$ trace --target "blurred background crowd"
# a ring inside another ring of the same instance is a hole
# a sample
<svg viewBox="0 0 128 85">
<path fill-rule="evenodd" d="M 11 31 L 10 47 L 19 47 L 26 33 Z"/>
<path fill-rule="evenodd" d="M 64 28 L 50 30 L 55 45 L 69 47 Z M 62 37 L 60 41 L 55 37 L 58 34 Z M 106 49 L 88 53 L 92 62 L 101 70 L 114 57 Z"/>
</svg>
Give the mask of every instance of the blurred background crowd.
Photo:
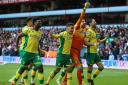
<svg viewBox="0 0 128 85">
<path fill-rule="evenodd" d="M 40 16 L 43 22 L 42 25 L 44 27 L 51 26 L 55 26 L 50 29 L 45 29 L 47 28 L 42 29 L 43 33 L 41 40 L 42 49 L 46 50 L 47 52 L 45 56 L 46 57 L 52 57 L 52 58 L 56 56 L 56 52 L 58 48 L 59 44 L 59 40 L 50 38 L 48 35 L 50 31 L 50 30 L 54 28 L 54 33 L 59 33 L 65 29 L 58 28 L 61 26 L 63 26 L 70 21 L 71 22 L 75 23 L 79 17 L 79 13 L 75 13 L 75 11 L 71 11 L 72 10 L 82 9 L 85 2 L 86 1 L 90 1 L 91 5 L 90 8 L 90 13 L 86 13 L 85 19 L 88 18 L 94 18 L 100 26 L 96 27 L 98 28 L 101 35 L 101 39 L 102 39 L 107 35 L 109 35 L 109 38 L 104 43 L 100 44 L 99 48 L 98 50 L 101 57 L 106 60 L 128 60 L 128 34 L 127 29 L 128 31 L 128 26 L 123 26 L 123 25 L 128 23 L 128 13 L 127 8 L 128 4 L 128 0 L 96 0 L 98 1 L 92 0 L 0 0 L 0 56 L 18 56 L 18 54 L 15 49 L 16 41 L 17 34 L 22 30 L 16 28 L 22 27 L 26 25 L 25 21 L 28 16 L 26 13 L 27 13 L 32 17 Z M 61 11 L 63 10 L 65 12 L 61 15 L 62 14 L 55 14 L 59 12 L 54 12 L 56 11 Z M 104 9 L 100 10 L 97 8 L 101 8 L 106 7 L 107 11 L 106 13 Z M 86 48 L 82 48 L 82 53 L 86 53 Z M 111 25 L 109 26 L 103 26 L 101 25 Z M 19 17 L 17 13 L 21 14 Z M 115 9 L 113 7 L 119 7 Z M 112 25 L 118 25 L 116 26 L 110 26 Z M 123 5 L 124 9 L 121 8 Z M 55 15 L 50 15 L 53 13 Z M 15 15 L 10 15 L 10 14 L 14 14 Z M 83 57 L 83 54 L 80 56 Z M 33 16 L 30 14 L 34 14 Z M 70 13 L 71 12 L 71 14 L 67 14 Z M 54 27 L 56 26 L 58 26 L 58 27 Z"/>
<path fill-rule="evenodd" d="M 100 26 L 96 28 L 99 30 L 101 37 L 99 38 L 103 39 L 106 35 L 109 35 L 109 37 L 106 41 L 106 42 L 100 44 L 99 48 L 98 50 L 100 55 L 102 59 L 106 60 L 110 59 L 108 60 L 128 60 L 128 38 L 127 33 L 128 35 L 127 31 L 128 27 L 119 26 L 115 27 L 109 27 L 111 26 L 105 27 Z M 9 31 L 0 30 L 0 57 L 1 55 L 4 56 L 18 56 L 18 52 L 17 54 L 15 47 L 16 43 L 15 44 L 17 35 L 21 30 L 20 28 L 19 30 Z M 41 40 L 41 43 L 40 44 L 42 45 L 41 49 L 43 49 L 47 51 L 48 52 L 46 56 L 45 54 L 45 57 L 55 57 L 57 49 L 58 49 L 59 45 L 59 40 L 57 39 L 53 39 L 50 37 L 48 35 L 51 29 L 41 29 L 43 33 Z M 55 28 L 54 31 L 54 33 L 61 33 L 59 32 L 64 31 L 64 29 Z M 84 50 L 81 50 L 85 52 L 86 48 L 85 47 Z M 83 57 L 82 55 L 81 57 Z"/>
</svg>

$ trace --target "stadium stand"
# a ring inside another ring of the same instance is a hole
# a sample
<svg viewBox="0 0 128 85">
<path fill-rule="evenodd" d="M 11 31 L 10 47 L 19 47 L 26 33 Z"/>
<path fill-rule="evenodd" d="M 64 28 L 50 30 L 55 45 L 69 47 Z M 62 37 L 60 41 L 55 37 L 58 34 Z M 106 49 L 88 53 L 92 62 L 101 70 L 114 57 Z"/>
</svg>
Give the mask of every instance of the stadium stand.
<svg viewBox="0 0 128 85">
<path fill-rule="evenodd" d="M 110 59 L 108 60 L 127 60 L 127 57 L 123 54 L 127 54 L 128 52 L 128 37 L 126 35 L 126 31 L 128 28 L 124 27 L 120 26 L 122 27 L 106 27 L 108 28 L 100 27 L 98 28 L 101 36 L 102 36 L 101 39 L 103 39 L 107 33 L 108 35 L 109 33 L 109 37 L 108 40 L 104 43 L 102 43 L 99 47 L 99 52 L 102 57 L 102 59 L 106 60 Z M 18 32 L 20 32 L 20 28 L 19 30 L 11 31 L 4 31 L 0 30 L 0 35 L 1 33 L 0 39 L 0 43 L 1 47 L 0 49 L 1 53 L 0 55 L 5 56 L 17 56 L 17 54 L 15 50 L 15 40 Z M 42 30 L 44 34 L 43 33 L 41 41 L 43 44 L 42 49 L 46 50 L 48 53 L 44 56 L 47 57 L 54 57 L 56 56 L 56 52 L 58 47 L 59 46 L 58 41 L 57 39 L 52 39 L 52 38 L 48 36 L 50 29 L 42 29 Z M 61 29 L 57 28 L 55 30 L 54 28 L 54 33 L 59 33 L 65 29 Z"/>
<path fill-rule="evenodd" d="M 53 26 L 53 28 L 47 29 L 41 29 L 44 33 L 42 38 L 41 41 L 43 45 L 42 49 L 47 50 L 45 51 L 50 52 L 45 55 L 47 57 L 55 57 L 57 48 L 59 46 L 58 44 L 58 40 L 54 39 L 52 39 L 48 36 L 50 29 L 53 29 L 55 25 L 58 26 L 62 26 L 60 30 L 60 27 L 55 28 L 55 33 L 59 33 L 59 32 L 63 31 L 64 26 L 68 21 L 72 22 L 76 22 L 78 18 L 81 7 L 82 9 L 83 3 L 86 1 L 80 0 L 31 0 L 18 0 L 20 1 L 14 0 L 1 0 L 0 3 L 0 55 L 4 56 L 9 55 L 17 56 L 18 53 L 16 53 L 15 48 L 15 40 L 17 35 L 20 31 L 21 27 L 25 26 L 25 16 L 27 16 L 23 13 L 28 13 L 28 15 L 35 16 L 41 16 L 43 22 L 42 26 Z M 97 23 L 101 25 L 104 24 L 124 24 L 128 22 L 127 12 L 128 10 L 128 5 L 127 7 L 128 1 L 126 0 L 97 0 L 95 3 L 95 0 L 90 0 L 91 4 L 91 9 L 88 10 L 87 13 L 86 17 L 92 17 L 96 19 Z M 128 54 L 127 49 L 128 51 L 128 39 L 127 32 L 128 26 L 117 26 L 111 25 L 113 26 L 106 26 L 108 27 L 102 26 L 97 26 L 100 30 L 101 38 L 103 38 L 106 34 L 110 34 L 109 38 L 106 43 L 100 45 L 99 52 L 103 59 L 109 59 L 128 60 L 127 55 L 124 54 Z M 58 10 L 60 14 L 62 10 L 62 14 L 60 16 L 59 14 L 55 15 L 57 13 Z M 15 14 L 16 15 L 20 14 L 19 18 L 16 18 Z M 14 16 L 11 16 L 13 12 Z M 48 16 L 48 13 L 50 13 L 50 16 Z M 71 3 L 73 4 L 68 4 Z M 72 15 L 67 15 L 70 14 Z"/>
</svg>

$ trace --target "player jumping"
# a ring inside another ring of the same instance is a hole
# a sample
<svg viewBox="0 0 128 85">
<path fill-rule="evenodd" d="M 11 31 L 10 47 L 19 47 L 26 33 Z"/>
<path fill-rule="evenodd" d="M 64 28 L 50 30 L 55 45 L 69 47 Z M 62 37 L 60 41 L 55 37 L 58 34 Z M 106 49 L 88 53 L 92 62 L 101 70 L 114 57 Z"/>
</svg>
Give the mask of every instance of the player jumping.
<svg viewBox="0 0 128 85">
<path fill-rule="evenodd" d="M 40 85 L 43 85 L 44 77 L 43 72 L 43 68 L 41 60 L 39 57 L 39 43 L 42 33 L 39 29 L 40 29 L 41 25 L 41 21 L 39 20 L 33 20 L 34 25 L 33 28 L 34 29 L 30 29 L 22 31 L 23 32 L 19 34 L 17 40 L 21 38 L 19 37 L 23 37 L 25 36 L 26 41 L 24 46 L 23 49 L 24 49 L 22 53 L 19 55 L 22 56 L 21 59 L 21 65 L 16 73 L 16 75 L 14 79 L 13 80 L 12 82 L 11 80 L 11 85 L 16 85 L 16 83 L 24 71 L 27 70 L 28 66 L 28 65 L 33 64 L 35 65 L 38 71 L 39 77 L 38 75 L 39 79 Z M 28 83 L 27 85 L 29 85 Z"/>
<path fill-rule="evenodd" d="M 91 27 L 87 30 L 86 35 L 85 41 L 86 41 L 87 48 L 87 52 L 86 59 L 88 67 L 87 72 L 87 78 L 89 85 L 94 85 L 94 84 L 93 80 L 97 77 L 104 68 L 103 64 L 101 63 L 101 59 L 97 52 L 97 49 L 99 45 L 99 43 L 103 42 L 108 38 L 106 37 L 105 39 L 101 40 L 98 38 L 97 39 L 96 25 L 96 21 L 93 19 L 89 19 L 88 22 L 90 26 Z M 93 69 L 93 65 L 95 64 L 99 67 L 98 68 L 93 75 L 93 79 L 91 79 L 91 74 Z"/>
<path fill-rule="evenodd" d="M 74 27 L 73 38 L 71 50 L 71 57 L 73 61 L 74 67 L 77 67 L 77 76 L 79 85 L 83 85 L 85 82 L 84 81 L 83 68 L 82 63 L 80 57 L 80 52 L 83 47 L 83 46 L 85 42 L 84 38 L 85 40 L 85 30 L 84 32 L 85 28 L 85 20 L 82 18 L 84 18 L 86 9 L 90 6 L 90 3 L 88 2 L 86 2 L 82 12 L 81 13 L 80 17 L 79 18 Z M 63 77 L 64 76 L 66 71 L 63 71 L 62 73 L 57 80 L 58 85 L 61 85 L 61 81 Z M 66 76 L 64 80 L 66 81 Z M 65 83 L 64 81 L 63 83 Z"/>
<path fill-rule="evenodd" d="M 70 82 L 71 82 L 72 74 L 72 66 L 73 68 L 71 59 L 70 55 L 70 51 L 72 42 L 72 38 L 73 28 L 74 24 L 70 23 L 68 23 L 66 27 L 66 31 L 62 32 L 59 34 L 52 34 L 50 33 L 53 38 L 59 38 L 60 40 L 60 47 L 59 47 L 56 59 L 56 69 L 51 72 L 46 83 L 46 85 L 49 85 L 50 82 L 61 69 L 63 67 L 65 67 L 67 72 L 67 85 L 71 85 Z"/>
<path fill-rule="evenodd" d="M 33 18 L 30 17 L 26 19 L 26 21 L 27 25 L 22 28 L 22 32 L 26 30 L 32 29 L 33 27 Z M 19 55 L 22 54 L 23 50 L 24 51 L 23 47 L 24 47 L 26 41 L 25 37 L 21 37 L 22 39 L 21 38 L 21 43 L 20 48 L 18 47 L 19 41 L 20 40 L 17 40 L 17 44 L 16 47 L 17 45 L 16 49 L 17 47 L 17 52 L 19 52 Z M 19 82 L 20 85 L 25 84 L 26 85 L 28 82 L 27 78 L 28 70 L 25 70 L 22 75 L 22 77 L 20 83 Z M 9 82 L 15 78 L 13 76 L 9 81 Z M 20 58 L 21 60 L 21 55 Z M 18 49 L 19 49 L 19 50 L 18 51 Z M 29 67 L 29 66 L 28 65 L 28 67 Z"/>
</svg>

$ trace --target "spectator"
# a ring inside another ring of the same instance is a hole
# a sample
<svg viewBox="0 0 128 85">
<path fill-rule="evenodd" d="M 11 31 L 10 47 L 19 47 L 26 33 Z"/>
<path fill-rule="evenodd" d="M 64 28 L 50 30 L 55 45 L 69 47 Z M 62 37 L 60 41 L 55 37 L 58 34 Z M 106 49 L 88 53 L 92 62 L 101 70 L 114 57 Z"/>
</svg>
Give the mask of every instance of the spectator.
<svg viewBox="0 0 128 85">
<path fill-rule="evenodd" d="M 0 44 L 0 57 L 2 54 L 2 46 Z"/>
<path fill-rule="evenodd" d="M 2 49 L 2 56 L 8 56 L 9 55 L 9 51 L 7 47 L 8 46 L 4 46 Z"/>
<path fill-rule="evenodd" d="M 128 45 L 125 50 L 125 52 L 122 56 L 123 60 L 128 61 Z"/>
<path fill-rule="evenodd" d="M 115 57 L 111 51 L 109 55 L 109 60 L 114 60 L 115 58 Z"/>
<path fill-rule="evenodd" d="M 125 28 L 121 27 L 98 27 L 101 28 L 97 31 L 99 32 L 101 36 L 100 39 L 102 39 L 107 35 L 109 35 L 109 37 L 106 42 L 100 44 L 99 49 L 99 53 L 101 57 L 102 55 L 102 59 L 106 60 L 110 59 L 111 60 L 115 59 L 115 60 L 119 59 L 117 60 L 124 59 L 122 60 L 127 60 L 127 58 L 128 50 L 127 52 L 128 46 L 128 38 L 126 37 Z M 18 53 L 15 50 L 15 46 L 16 36 L 19 32 L 21 30 L 8 31 L 0 30 L 0 52 L 1 52 L 0 54 L 4 55 L 17 56 Z M 41 49 L 46 50 L 48 52 L 57 51 L 59 44 L 59 40 L 57 39 L 52 39 L 49 35 L 49 31 L 52 29 L 42 29 L 43 33 L 40 43 L 41 43 Z M 65 29 L 54 28 L 54 33 L 59 33 Z"/>
</svg>

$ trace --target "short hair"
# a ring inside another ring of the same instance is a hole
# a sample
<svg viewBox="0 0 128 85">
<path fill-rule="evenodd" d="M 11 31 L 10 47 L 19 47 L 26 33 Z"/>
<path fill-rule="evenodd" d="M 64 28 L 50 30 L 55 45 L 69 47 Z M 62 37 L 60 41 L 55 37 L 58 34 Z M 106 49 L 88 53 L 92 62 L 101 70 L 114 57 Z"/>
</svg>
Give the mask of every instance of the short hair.
<svg viewBox="0 0 128 85">
<path fill-rule="evenodd" d="M 28 21 L 33 21 L 33 18 L 32 17 L 28 17 L 26 20 L 26 23 L 30 22 Z"/>
<path fill-rule="evenodd" d="M 92 23 L 92 18 L 87 18 L 86 20 L 86 24 L 89 25 L 90 25 L 91 21 Z"/>
<path fill-rule="evenodd" d="M 68 23 L 67 22 L 66 27 L 73 26 L 75 25 L 72 23 Z"/>
<path fill-rule="evenodd" d="M 39 20 L 41 21 L 42 20 L 38 17 L 37 17 L 33 19 L 33 23 L 34 23 Z"/>
</svg>

